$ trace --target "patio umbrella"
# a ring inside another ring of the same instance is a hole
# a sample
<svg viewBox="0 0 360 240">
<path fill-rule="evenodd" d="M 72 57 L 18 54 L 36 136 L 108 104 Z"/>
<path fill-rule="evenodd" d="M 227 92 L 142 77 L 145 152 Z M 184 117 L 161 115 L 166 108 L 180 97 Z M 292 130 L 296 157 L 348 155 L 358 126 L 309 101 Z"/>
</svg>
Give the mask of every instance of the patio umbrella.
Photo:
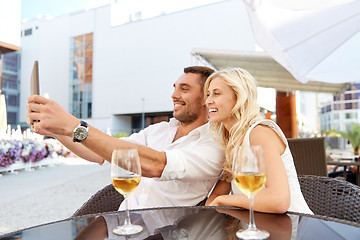
<svg viewBox="0 0 360 240">
<path fill-rule="evenodd" d="M 7 113 L 6 108 L 5 95 L 1 94 L 1 90 L 0 92 L 0 134 L 4 131 L 6 131 L 7 127 Z"/>
<path fill-rule="evenodd" d="M 281 65 L 289 71 L 295 78 L 303 83 L 310 81 L 316 81 L 332 83 L 360 82 L 360 0 L 288 0 L 284 1 L 280 0 L 243 0 L 247 10 L 257 44 L 261 47 Z"/>
</svg>

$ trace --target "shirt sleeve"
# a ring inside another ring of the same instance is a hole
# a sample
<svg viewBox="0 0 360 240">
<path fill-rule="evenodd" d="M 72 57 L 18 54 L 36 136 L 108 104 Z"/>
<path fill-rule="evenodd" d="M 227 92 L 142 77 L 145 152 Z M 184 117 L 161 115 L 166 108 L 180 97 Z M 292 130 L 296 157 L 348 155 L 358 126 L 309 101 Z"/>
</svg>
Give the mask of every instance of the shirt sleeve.
<svg viewBox="0 0 360 240">
<path fill-rule="evenodd" d="M 222 165 L 225 158 L 223 151 L 220 145 L 211 139 L 206 140 L 208 141 L 196 142 L 185 147 L 175 149 L 166 151 L 167 162 L 163 172 L 159 180 L 181 180 L 189 181 L 198 180 L 200 177 L 202 180 L 218 178 L 218 177 L 222 170 Z"/>
<path fill-rule="evenodd" d="M 159 135 L 159 131 L 168 131 L 167 126 L 169 125 L 165 122 L 161 122 L 161 123 L 154 124 L 149 126 L 142 130 L 137 133 L 134 133 L 132 134 L 128 137 L 122 137 L 121 140 L 123 140 L 136 144 L 147 146 L 152 148 L 152 146 L 149 146 L 149 139 L 153 139 L 154 137 Z"/>
<path fill-rule="evenodd" d="M 130 142 L 136 144 L 142 145 L 146 145 L 146 134 L 145 130 L 147 130 L 145 129 L 143 130 L 142 130 L 138 133 L 131 134 L 129 137 L 123 137 L 119 138 L 119 139 Z M 103 162 L 98 164 L 101 166 L 107 165 L 109 162 L 104 159 L 103 158 Z"/>
<path fill-rule="evenodd" d="M 122 140 L 130 142 L 135 144 L 144 145 L 146 146 L 147 144 L 146 138 L 147 132 L 147 128 L 144 129 L 140 131 L 141 132 L 131 134 L 129 137 L 125 137 L 119 138 Z"/>
</svg>

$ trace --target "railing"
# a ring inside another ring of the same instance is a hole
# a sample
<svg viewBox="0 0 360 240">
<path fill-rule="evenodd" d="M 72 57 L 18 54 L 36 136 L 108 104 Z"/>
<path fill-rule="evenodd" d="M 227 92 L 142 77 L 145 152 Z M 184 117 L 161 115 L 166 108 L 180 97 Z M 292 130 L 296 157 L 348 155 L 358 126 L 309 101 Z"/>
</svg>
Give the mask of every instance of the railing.
<svg viewBox="0 0 360 240">
<path fill-rule="evenodd" d="M 0 177 L 1 177 L 3 173 L 11 173 L 15 174 L 22 170 L 27 171 L 32 171 L 36 169 L 41 169 L 45 167 L 53 167 L 57 165 L 61 164 L 61 157 L 53 158 L 55 157 L 49 157 L 37 162 L 29 162 L 25 163 L 20 160 L 20 159 L 14 162 L 16 163 L 10 165 L 6 167 L 0 167 Z"/>
</svg>

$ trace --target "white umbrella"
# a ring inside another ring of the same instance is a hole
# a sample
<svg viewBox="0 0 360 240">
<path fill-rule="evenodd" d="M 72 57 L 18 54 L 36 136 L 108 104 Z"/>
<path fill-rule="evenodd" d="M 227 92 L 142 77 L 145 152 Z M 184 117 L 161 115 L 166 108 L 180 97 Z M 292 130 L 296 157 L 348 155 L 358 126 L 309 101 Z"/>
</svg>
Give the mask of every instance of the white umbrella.
<svg viewBox="0 0 360 240">
<path fill-rule="evenodd" d="M 304 83 L 311 81 L 316 81 L 332 83 L 351 82 L 360 82 L 360 0 L 259 0 L 243 0 L 247 10 L 257 44 L 261 47 L 280 64 L 285 68 L 298 80 Z"/>
</svg>

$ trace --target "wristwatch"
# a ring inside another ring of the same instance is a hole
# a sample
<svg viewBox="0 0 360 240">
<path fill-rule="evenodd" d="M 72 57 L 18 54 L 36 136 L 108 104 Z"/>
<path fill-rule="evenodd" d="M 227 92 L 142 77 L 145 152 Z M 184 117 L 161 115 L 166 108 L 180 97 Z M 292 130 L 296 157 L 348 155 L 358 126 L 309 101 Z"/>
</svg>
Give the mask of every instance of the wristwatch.
<svg viewBox="0 0 360 240">
<path fill-rule="evenodd" d="M 85 140 L 87 138 L 88 134 L 88 129 L 89 129 L 88 125 L 85 121 L 81 121 L 79 125 L 74 129 L 73 134 L 73 142 L 81 142 Z"/>
</svg>

